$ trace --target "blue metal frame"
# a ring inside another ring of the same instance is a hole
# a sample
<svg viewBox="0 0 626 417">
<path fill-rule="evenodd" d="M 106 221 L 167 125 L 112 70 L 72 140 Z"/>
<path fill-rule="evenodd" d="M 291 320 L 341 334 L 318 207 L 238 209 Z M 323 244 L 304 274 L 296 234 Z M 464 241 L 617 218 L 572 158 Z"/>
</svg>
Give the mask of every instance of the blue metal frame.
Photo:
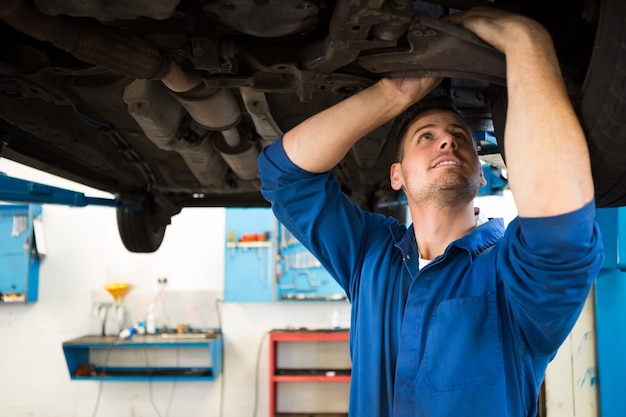
<svg viewBox="0 0 626 417">
<path fill-rule="evenodd" d="M 16 178 L 0 173 L 0 201 L 41 203 L 67 205 L 71 206 L 84 207 L 88 205 L 94 205 L 136 209 L 141 209 L 141 206 L 127 205 L 123 205 L 114 199 L 92 197 L 88 197 L 83 193 Z"/>
<path fill-rule="evenodd" d="M 626 385 L 626 245 L 626 207 L 597 210 L 597 219 L 602 231 L 604 245 L 605 261 L 595 285 L 596 323 L 597 331 L 598 369 L 599 391 L 601 415 L 605 417 L 621 417 L 626 416 L 626 401 L 624 401 L 624 387 Z"/>
</svg>

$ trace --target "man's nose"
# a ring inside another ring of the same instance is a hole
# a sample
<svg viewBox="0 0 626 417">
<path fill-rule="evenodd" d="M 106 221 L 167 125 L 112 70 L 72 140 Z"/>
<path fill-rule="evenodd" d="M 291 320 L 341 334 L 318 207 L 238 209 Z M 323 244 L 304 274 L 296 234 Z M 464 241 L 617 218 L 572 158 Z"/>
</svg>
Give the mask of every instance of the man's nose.
<svg viewBox="0 0 626 417">
<path fill-rule="evenodd" d="M 443 150 L 450 148 L 454 150 L 458 150 L 458 143 L 454 136 L 453 135 L 448 133 L 444 133 L 441 138 L 440 141 L 440 149 Z"/>
</svg>

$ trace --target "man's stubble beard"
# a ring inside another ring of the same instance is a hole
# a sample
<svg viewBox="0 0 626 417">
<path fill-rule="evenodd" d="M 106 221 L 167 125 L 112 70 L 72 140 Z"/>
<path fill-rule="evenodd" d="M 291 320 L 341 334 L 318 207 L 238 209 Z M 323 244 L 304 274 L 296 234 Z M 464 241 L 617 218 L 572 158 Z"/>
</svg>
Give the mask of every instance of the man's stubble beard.
<svg viewBox="0 0 626 417">
<path fill-rule="evenodd" d="M 466 204 L 473 200 L 476 196 L 480 185 L 478 180 L 472 177 L 468 178 L 458 175 L 449 175 L 444 178 L 431 182 L 416 190 L 404 189 L 407 196 L 420 204 L 429 204 L 437 208 L 442 208 L 453 207 Z"/>
</svg>

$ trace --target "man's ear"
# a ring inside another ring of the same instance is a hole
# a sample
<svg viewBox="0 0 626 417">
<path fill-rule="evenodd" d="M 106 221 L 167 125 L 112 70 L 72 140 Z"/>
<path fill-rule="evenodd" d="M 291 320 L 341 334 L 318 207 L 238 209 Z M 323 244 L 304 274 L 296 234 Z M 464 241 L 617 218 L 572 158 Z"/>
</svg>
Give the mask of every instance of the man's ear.
<svg viewBox="0 0 626 417">
<path fill-rule="evenodd" d="M 480 185 L 481 187 L 487 185 L 487 181 L 484 175 L 484 170 L 483 172 L 482 163 L 480 166 Z"/>
<path fill-rule="evenodd" d="M 390 180 L 392 189 L 396 191 L 401 190 L 403 185 L 401 171 L 401 162 L 396 162 L 391 165 L 390 170 Z"/>
</svg>

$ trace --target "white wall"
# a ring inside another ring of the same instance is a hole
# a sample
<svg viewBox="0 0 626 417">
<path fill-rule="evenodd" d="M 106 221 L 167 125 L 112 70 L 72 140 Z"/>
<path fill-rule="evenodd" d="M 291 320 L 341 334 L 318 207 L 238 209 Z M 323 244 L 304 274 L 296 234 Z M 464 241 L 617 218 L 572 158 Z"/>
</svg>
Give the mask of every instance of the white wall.
<svg viewBox="0 0 626 417">
<path fill-rule="evenodd" d="M 91 206 L 80 208 L 44 204 L 42 216 L 48 252 L 40 267 L 39 302 L 27 305 L 0 305 L 0 416 L 5 417 L 82 417 L 87 416 L 114 417 L 186 416 L 190 417 L 237 416 L 252 416 L 256 406 L 260 417 L 268 414 L 267 388 L 268 368 L 266 333 L 272 328 L 297 327 L 329 327 L 334 309 L 340 312 L 340 325 L 349 326 L 348 303 L 264 304 L 217 303 L 221 311 L 225 353 L 224 374 L 219 380 L 208 382 L 115 382 L 71 381 L 62 350 L 62 342 L 86 334 L 98 334 L 100 326 L 92 311 L 93 301 L 110 301 L 112 297 L 102 288 L 106 282 L 126 281 L 134 285 L 124 301 L 134 319 L 139 318 L 158 293 L 157 277 L 168 277 L 165 300 L 186 299 L 185 303 L 172 302 L 167 307 L 171 327 L 176 324 L 175 316 L 188 318 L 192 325 L 217 324 L 214 299 L 220 298 L 223 287 L 224 261 L 225 209 L 201 208 L 186 209 L 172 219 L 161 248 L 155 254 L 134 254 L 126 251 L 118 235 L 115 212 L 112 208 Z M 17 165 L 5 159 L 0 159 L 0 171 L 18 177 L 83 192 L 88 196 L 107 197 L 111 195 Z M 261 354 L 258 368 L 259 394 L 255 403 L 255 389 L 259 348 Z M 197 295 L 208 295 L 206 305 L 198 303 Z M 108 329 L 115 330 L 115 320 L 109 320 Z M 192 312 L 184 310 L 194 300 Z M 347 385 L 343 389 L 347 397 Z"/>
<path fill-rule="evenodd" d="M 43 205 L 43 219 L 48 253 L 40 268 L 39 301 L 29 305 L 0 305 L 0 416 L 5 417 L 146 417 L 157 416 L 217 417 L 268 416 L 268 383 L 267 332 L 273 328 L 296 327 L 329 327 L 335 309 L 338 313 L 341 327 L 349 327 L 349 305 L 345 303 L 215 303 L 223 291 L 225 215 L 224 209 L 186 209 L 172 220 L 161 248 L 154 254 L 132 254 L 125 250 L 118 235 L 114 209 L 103 207 L 74 208 L 63 206 Z M 92 313 L 93 301 L 107 301 L 111 298 L 102 288 L 109 281 L 128 281 L 134 286 L 125 301 L 133 319 L 140 318 L 159 292 L 158 277 L 168 277 L 165 293 L 167 314 L 159 310 L 161 324 L 175 325 L 178 320 L 189 320 L 192 325 L 217 324 L 216 308 L 220 308 L 224 338 L 224 374 L 218 380 L 210 382 L 115 382 L 71 381 L 61 347 L 64 340 L 99 332 L 99 323 Z M 14 176 L 84 192 L 89 196 L 108 197 L 106 194 L 19 166 L 0 158 L 0 171 Z M 572 386 L 571 360 L 554 361 L 565 365 L 552 371 L 553 386 Z M 347 407 L 348 384 L 337 383 L 327 390 L 333 398 L 333 407 Z M 491 217 L 503 211 L 510 218 L 510 202 L 499 199 L 504 208 L 496 208 L 485 200 L 480 204 Z M 324 404 L 329 401 L 311 396 L 293 401 Z M 550 416 L 565 416 L 566 407 L 557 408 Z M 595 417 L 595 407 L 593 412 L 575 414 L 581 417 Z"/>
</svg>

